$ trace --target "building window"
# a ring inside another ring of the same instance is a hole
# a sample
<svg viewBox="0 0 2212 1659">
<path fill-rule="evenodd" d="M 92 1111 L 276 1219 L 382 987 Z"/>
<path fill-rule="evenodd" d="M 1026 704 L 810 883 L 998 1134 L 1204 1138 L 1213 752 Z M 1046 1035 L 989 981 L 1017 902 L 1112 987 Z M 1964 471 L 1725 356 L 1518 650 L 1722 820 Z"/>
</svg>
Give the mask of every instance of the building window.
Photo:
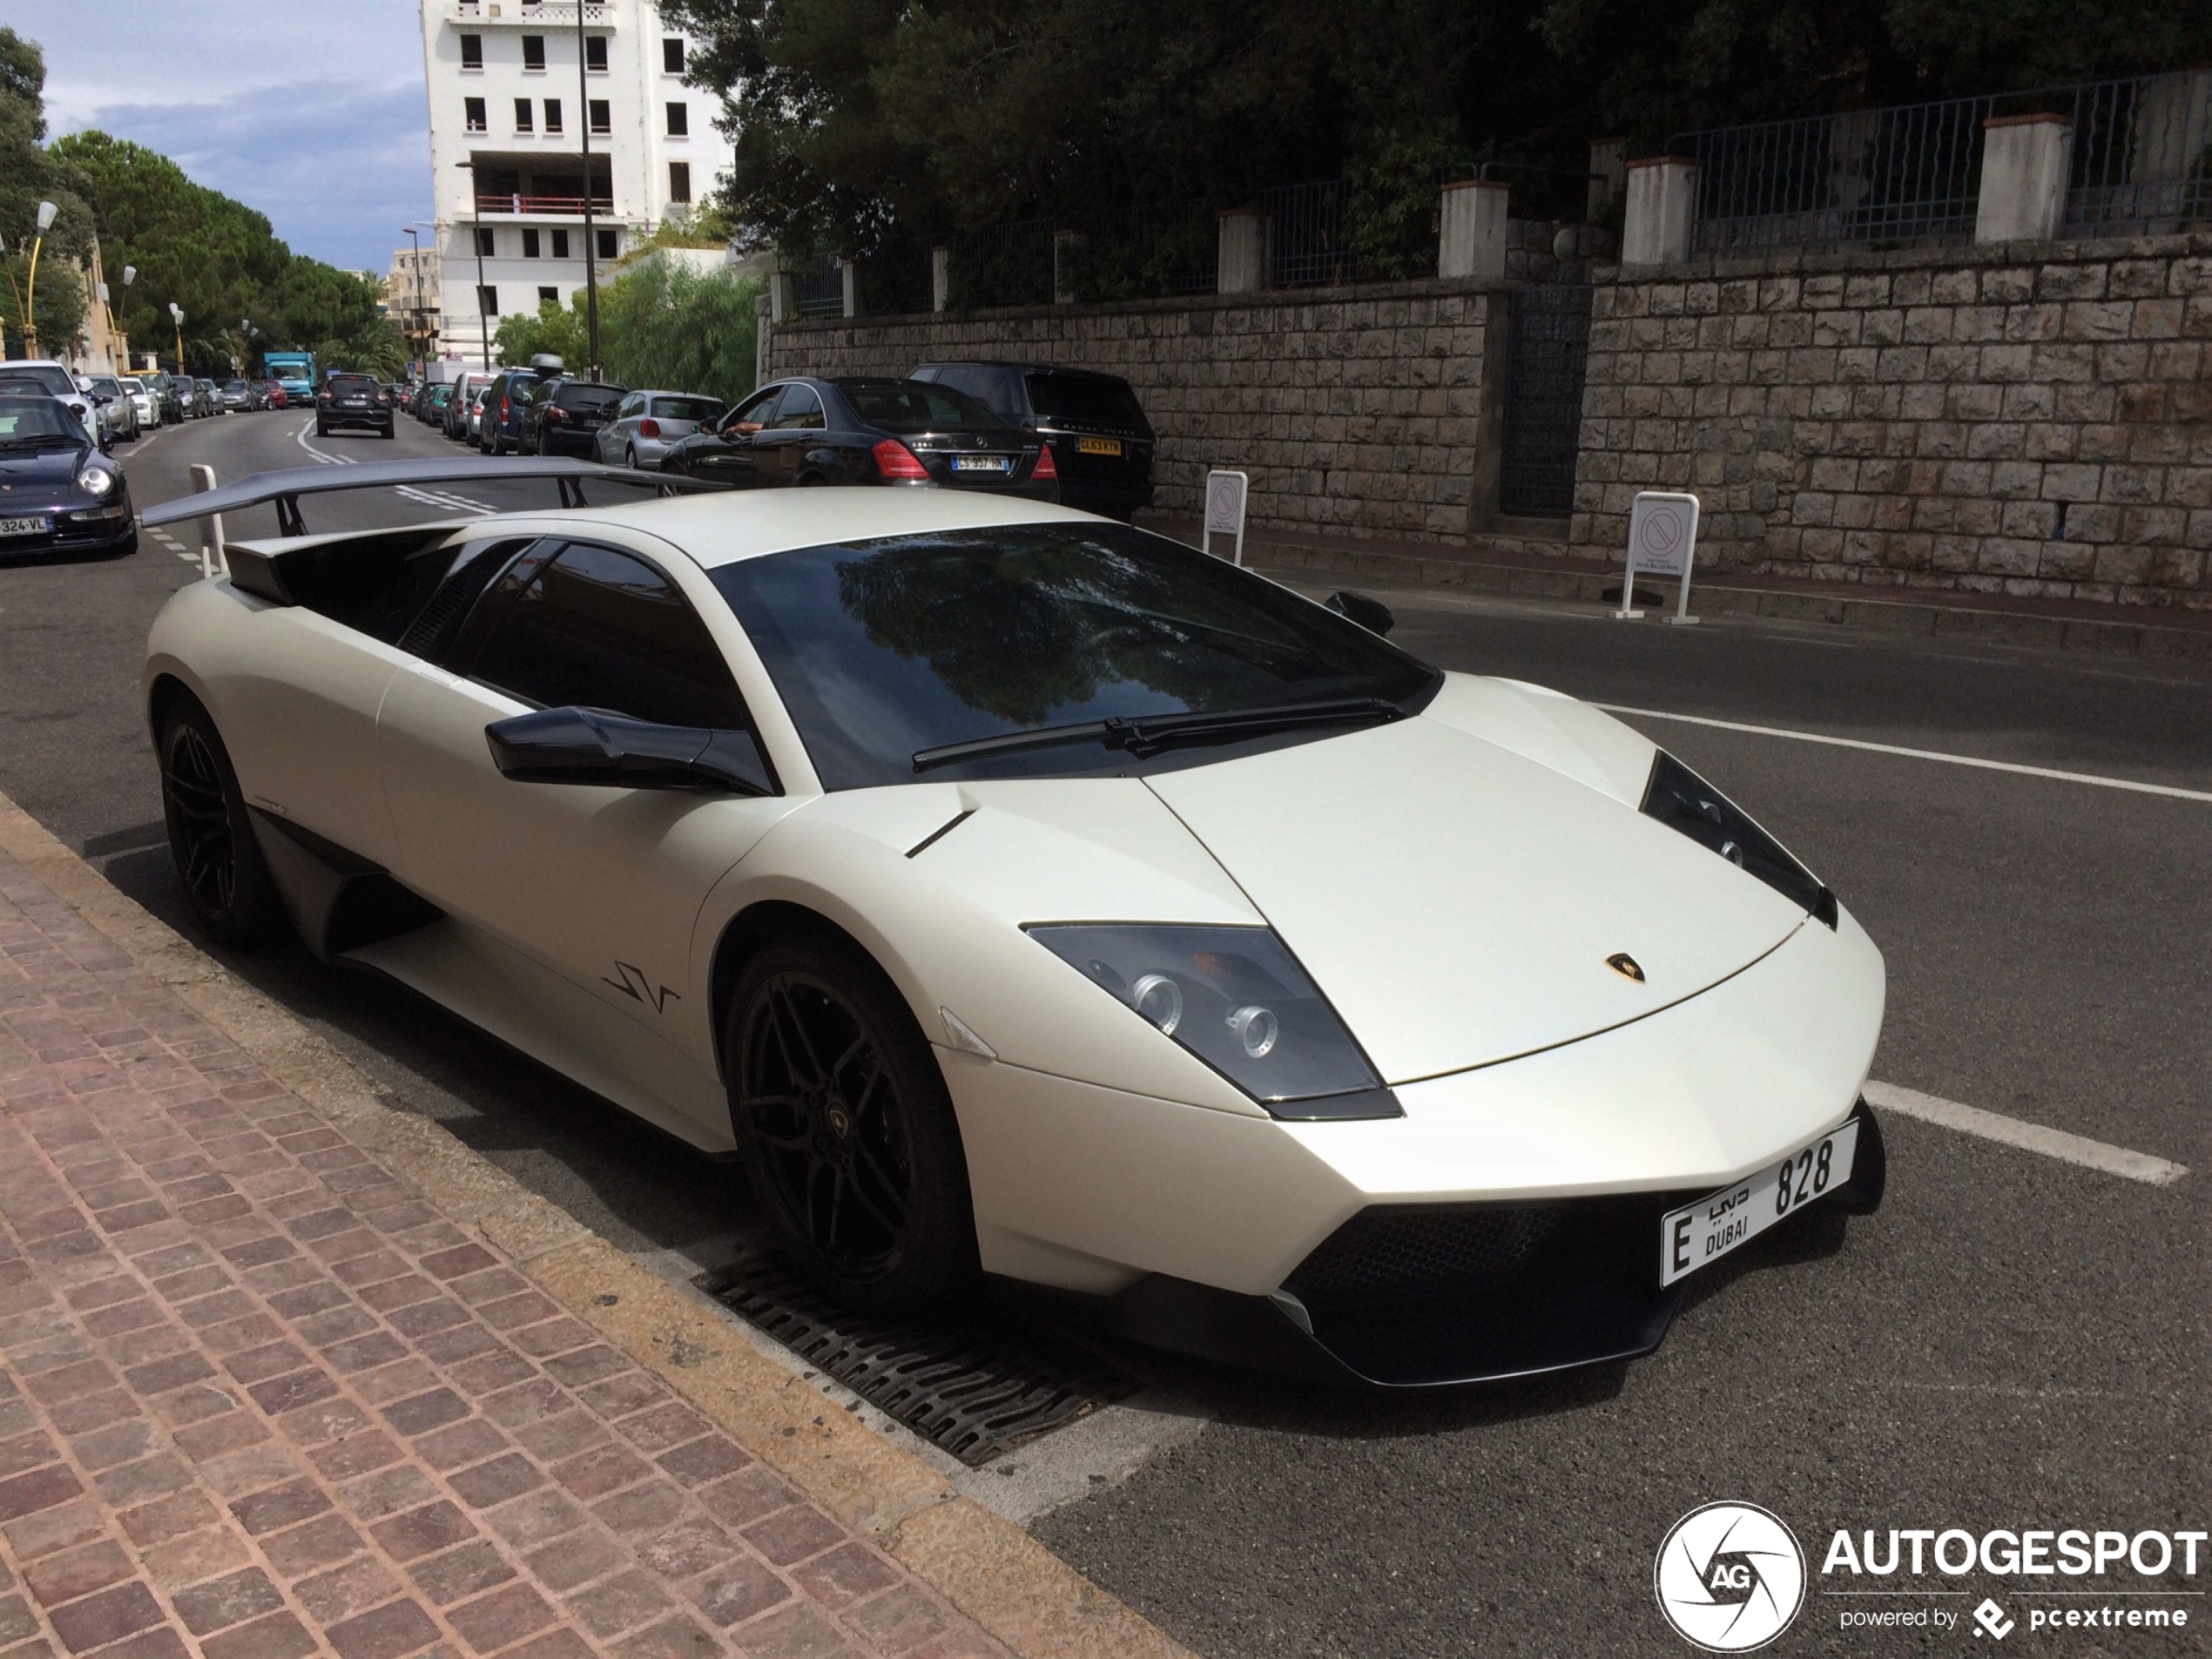
<svg viewBox="0 0 2212 1659">
<path fill-rule="evenodd" d="M 685 42 L 680 38 L 669 37 L 663 40 L 664 71 L 666 74 L 678 75 L 684 73 L 685 65 Z"/>
<path fill-rule="evenodd" d="M 543 132 L 549 135 L 557 135 L 563 132 L 563 115 L 562 100 L 556 98 L 543 99 Z"/>
<path fill-rule="evenodd" d="M 610 229 L 600 229 L 596 232 L 597 254 L 598 258 L 610 260 L 618 256 L 618 233 Z"/>
<path fill-rule="evenodd" d="M 605 100 L 594 99 L 588 102 L 588 118 L 590 131 L 595 134 L 609 134 L 611 130 L 610 104 Z"/>
<path fill-rule="evenodd" d="M 586 37 L 584 55 L 587 71 L 594 72 L 606 72 L 608 65 L 607 40 L 603 37 Z"/>
<path fill-rule="evenodd" d="M 541 256 L 540 233 L 536 228 L 527 227 L 523 230 L 522 236 L 523 257 L 529 259 L 536 259 Z"/>
<path fill-rule="evenodd" d="M 688 163 L 671 162 L 669 167 L 669 193 L 671 203 L 687 204 L 691 200 L 690 170 Z"/>
<path fill-rule="evenodd" d="M 688 135 L 688 105 L 680 101 L 671 101 L 666 105 L 666 133 L 671 137 L 684 137 Z"/>
<path fill-rule="evenodd" d="M 478 228 L 475 233 L 475 252 L 480 257 L 496 257 L 495 233 L 489 228 Z"/>
<path fill-rule="evenodd" d="M 557 260 L 565 260 L 570 257 L 569 232 L 563 228 L 556 228 L 551 231 L 551 257 Z"/>
<path fill-rule="evenodd" d="M 464 100 L 465 124 L 468 131 L 474 132 L 482 132 L 489 130 L 485 99 L 479 98 L 470 98 Z"/>
<path fill-rule="evenodd" d="M 537 289 L 537 297 L 541 307 L 548 304 L 558 305 L 558 293 L 556 287 L 549 286 L 540 286 Z"/>
<path fill-rule="evenodd" d="M 496 285 L 480 285 L 478 290 L 480 314 L 489 316 L 496 316 L 499 314 Z"/>
<path fill-rule="evenodd" d="M 515 128 L 517 132 L 527 133 L 533 132 L 532 102 L 527 98 L 517 98 L 514 100 L 515 118 Z"/>
<path fill-rule="evenodd" d="M 483 67 L 482 40 L 481 36 L 473 34 L 462 34 L 459 38 L 462 67 L 465 70 L 481 71 Z"/>
<path fill-rule="evenodd" d="M 522 37 L 524 69 L 543 71 L 546 67 L 545 40 L 543 36 L 526 35 Z"/>
</svg>

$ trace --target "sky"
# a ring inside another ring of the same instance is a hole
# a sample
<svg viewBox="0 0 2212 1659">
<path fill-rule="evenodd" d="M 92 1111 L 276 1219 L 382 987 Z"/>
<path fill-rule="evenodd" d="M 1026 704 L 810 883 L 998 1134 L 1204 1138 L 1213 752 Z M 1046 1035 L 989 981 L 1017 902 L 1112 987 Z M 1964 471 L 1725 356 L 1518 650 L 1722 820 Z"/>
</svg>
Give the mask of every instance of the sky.
<svg viewBox="0 0 2212 1659">
<path fill-rule="evenodd" d="M 43 47 L 47 68 L 45 95 L 50 137 L 92 126 L 168 155 L 193 179 L 260 211 L 293 250 L 345 268 L 384 272 L 395 249 L 408 246 L 402 226 L 430 217 L 431 195 L 422 44 L 416 0 L 0 0 L 0 21 Z"/>
</svg>

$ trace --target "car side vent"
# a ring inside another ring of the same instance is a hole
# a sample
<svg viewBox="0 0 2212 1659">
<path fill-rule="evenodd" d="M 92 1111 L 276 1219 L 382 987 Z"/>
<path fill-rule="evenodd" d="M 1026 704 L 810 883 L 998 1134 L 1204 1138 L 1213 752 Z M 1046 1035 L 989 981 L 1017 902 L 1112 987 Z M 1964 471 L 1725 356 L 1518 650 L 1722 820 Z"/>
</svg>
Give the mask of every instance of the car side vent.
<svg viewBox="0 0 2212 1659">
<path fill-rule="evenodd" d="M 530 540 L 473 543 L 462 549 L 454 565 L 422 610 L 410 623 L 398 642 L 399 649 L 433 663 L 442 658 L 474 603 L 491 581 Z"/>
<path fill-rule="evenodd" d="M 1351 1217 L 1316 1249 L 1291 1276 L 1286 1286 L 1315 1310 L 1410 1300 L 1501 1286 L 1518 1278 L 1550 1238 L 1561 1215 L 1557 1205 L 1509 1204 L 1474 1206 L 1376 1206 Z"/>
</svg>

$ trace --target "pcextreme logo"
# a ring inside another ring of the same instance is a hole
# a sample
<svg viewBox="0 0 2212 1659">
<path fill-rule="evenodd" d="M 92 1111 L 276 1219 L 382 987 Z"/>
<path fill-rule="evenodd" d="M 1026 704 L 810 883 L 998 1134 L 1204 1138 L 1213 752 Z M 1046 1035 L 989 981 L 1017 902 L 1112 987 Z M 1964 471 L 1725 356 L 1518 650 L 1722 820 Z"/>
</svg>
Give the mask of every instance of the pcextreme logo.
<svg viewBox="0 0 2212 1659">
<path fill-rule="evenodd" d="M 1777 1516 L 1753 1504 L 1724 1501 L 1703 1505 L 1679 1519 L 1660 1545 L 1655 1568 L 1655 1590 L 1662 1615 L 1681 1637 L 1708 1652 L 1743 1653 L 1764 1647 L 1786 1630 L 1804 1603 L 1807 1575 L 1804 1557 L 1791 1531 Z"/>
</svg>

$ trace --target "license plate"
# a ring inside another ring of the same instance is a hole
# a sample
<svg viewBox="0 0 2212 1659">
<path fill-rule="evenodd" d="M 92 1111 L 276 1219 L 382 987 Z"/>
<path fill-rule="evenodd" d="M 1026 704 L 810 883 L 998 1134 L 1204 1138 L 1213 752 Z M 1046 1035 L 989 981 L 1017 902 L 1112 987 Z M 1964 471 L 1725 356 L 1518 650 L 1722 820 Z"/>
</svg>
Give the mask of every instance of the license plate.
<svg viewBox="0 0 2212 1659">
<path fill-rule="evenodd" d="M 994 455 L 956 455 L 952 458 L 953 469 L 956 471 L 1003 473 L 1010 472 L 1012 462 L 1009 457 Z"/>
<path fill-rule="evenodd" d="M 53 528 L 53 522 L 50 517 L 28 517 L 0 518 L 0 536 L 41 535 L 50 533 Z"/>
<path fill-rule="evenodd" d="M 1850 1180 L 1858 1125 L 1854 1118 L 1757 1174 L 1664 1217 L 1661 1238 L 1662 1286 L 1670 1285 L 1725 1255 L 1782 1219 Z"/>
<path fill-rule="evenodd" d="M 1082 455 L 1092 455 L 1118 458 L 1124 453 L 1122 440 L 1096 437 L 1079 437 L 1077 443 L 1078 453 Z"/>
</svg>

